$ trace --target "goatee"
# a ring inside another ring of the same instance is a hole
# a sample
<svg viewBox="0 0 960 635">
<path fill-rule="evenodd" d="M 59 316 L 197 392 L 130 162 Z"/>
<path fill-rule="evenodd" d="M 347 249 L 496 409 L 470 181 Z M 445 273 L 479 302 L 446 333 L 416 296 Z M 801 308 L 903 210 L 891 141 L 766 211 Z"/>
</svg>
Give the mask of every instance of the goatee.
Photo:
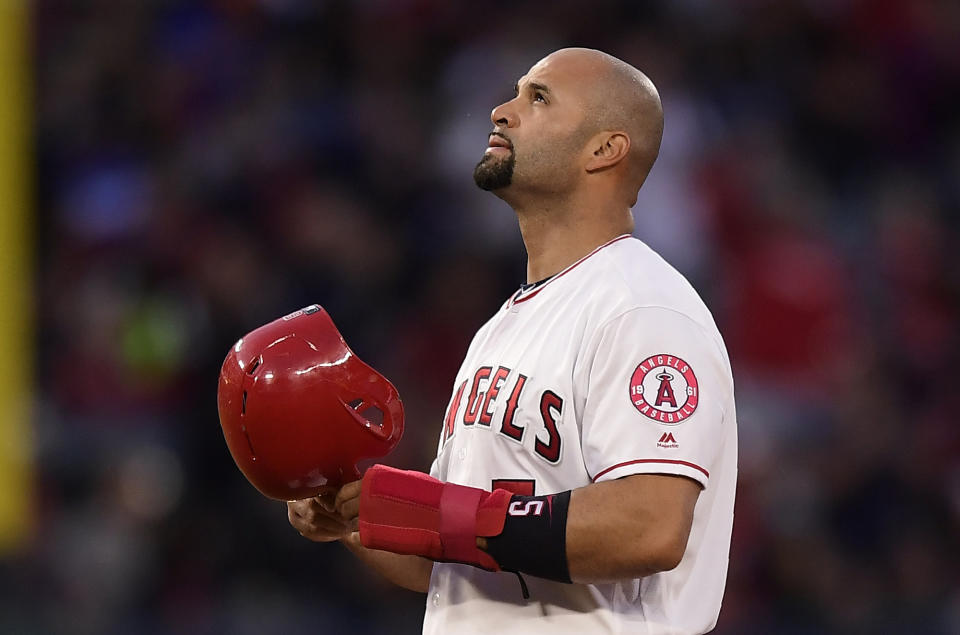
<svg viewBox="0 0 960 635">
<path fill-rule="evenodd" d="M 475 168 L 473 177 L 477 186 L 486 191 L 493 191 L 511 185 L 515 162 L 515 156 L 512 147 L 509 156 L 503 160 L 491 153 L 485 154 Z"/>
</svg>

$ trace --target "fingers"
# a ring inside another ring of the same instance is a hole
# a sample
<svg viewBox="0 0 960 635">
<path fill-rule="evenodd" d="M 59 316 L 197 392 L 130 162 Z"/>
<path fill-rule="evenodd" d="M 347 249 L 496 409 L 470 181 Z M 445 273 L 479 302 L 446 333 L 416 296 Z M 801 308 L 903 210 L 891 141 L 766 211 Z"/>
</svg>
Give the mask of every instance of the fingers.
<svg viewBox="0 0 960 635">
<path fill-rule="evenodd" d="M 362 480 L 358 480 L 344 485 L 337 494 L 335 502 L 336 511 L 339 513 L 340 517 L 346 520 L 351 520 L 355 518 L 359 515 L 359 506 L 360 496 L 362 489 Z"/>
<path fill-rule="evenodd" d="M 316 542 L 327 542 L 344 539 L 357 530 L 358 522 L 360 495 L 362 490 L 362 481 L 358 480 L 347 484 L 339 488 L 333 487 L 324 487 L 314 498 L 288 501 L 288 522 L 303 536 Z"/>
<path fill-rule="evenodd" d="M 355 498 L 346 499 L 342 500 L 338 499 L 337 506 L 337 512 L 339 513 L 340 517 L 348 521 L 357 519 L 359 515 L 360 497 L 356 496 Z"/>
<path fill-rule="evenodd" d="M 309 513 L 310 506 L 308 498 L 303 500 L 293 500 L 287 502 L 288 510 L 288 517 L 291 521 L 295 518 L 302 518 Z"/>
<path fill-rule="evenodd" d="M 336 497 L 336 504 L 338 508 L 342 505 L 344 501 L 355 498 L 359 498 L 362 486 L 362 479 L 345 484 L 339 491 Z"/>
<path fill-rule="evenodd" d="M 333 492 L 319 495 L 313 498 L 326 512 L 335 513 L 336 511 L 335 501 L 336 497 L 336 491 Z"/>
<path fill-rule="evenodd" d="M 319 542 L 326 542 L 338 540 L 349 534 L 351 525 L 334 513 L 326 511 L 316 499 L 306 499 L 288 502 L 288 519 L 291 525 L 303 536 L 311 540 Z"/>
</svg>

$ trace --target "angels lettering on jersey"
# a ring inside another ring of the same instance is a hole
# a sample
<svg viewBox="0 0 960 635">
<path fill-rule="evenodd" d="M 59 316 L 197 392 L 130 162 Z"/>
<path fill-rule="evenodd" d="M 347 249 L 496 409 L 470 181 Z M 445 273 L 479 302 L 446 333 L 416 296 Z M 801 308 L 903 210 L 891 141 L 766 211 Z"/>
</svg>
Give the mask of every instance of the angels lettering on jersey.
<svg viewBox="0 0 960 635">
<path fill-rule="evenodd" d="M 472 378 L 462 381 L 455 391 L 446 414 L 443 436 L 443 445 L 455 434 L 458 426 L 487 428 L 494 434 L 500 434 L 522 445 L 526 434 L 535 434 L 534 453 L 541 459 L 551 464 L 559 463 L 561 457 L 562 441 L 557 425 L 563 408 L 563 398 L 549 388 L 534 396 L 527 389 L 529 377 L 519 372 L 513 373 L 505 366 L 482 366 L 473 373 Z M 538 429 L 531 430 L 517 420 L 515 416 L 522 399 L 528 409 L 532 402 L 538 406 L 539 422 Z M 506 407 L 501 409 L 498 418 L 494 419 L 497 402 L 506 398 Z"/>
</svg>

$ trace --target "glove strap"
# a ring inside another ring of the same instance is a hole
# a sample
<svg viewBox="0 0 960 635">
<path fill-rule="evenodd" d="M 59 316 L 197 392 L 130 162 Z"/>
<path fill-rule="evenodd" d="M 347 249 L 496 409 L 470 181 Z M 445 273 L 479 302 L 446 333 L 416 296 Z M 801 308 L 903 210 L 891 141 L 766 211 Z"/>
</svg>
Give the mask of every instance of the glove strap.
<svg viewBox="0 0 960 635">
<path fill-rule="evenodd" d="M 477 489 L 447 484 L 442 490 L 440 502 L 440 514 L 439 531 L 444 557 L 452 561 L 469 562 L 476 558 L 477 513 L 484 491 Z"/>
<path fill-rule="evenodd" d="M 403 554 L 419 555 L 438 561 L 460 562 L 498 572 L 501 568 L 490 555 L 476 547 L 477 535 L 498 535 L 502 530 L 511 494 L 504 489 L 491 493 L 480 489 L 442 482 L 422 473 L 376 465 L 368 470 L 363 479 L 360 502 L 359 529 L 361 542 L 365 547 Z"/>
<path fill-rule="evenodd" d="M 513 495 L 502 488 L 490 493 L 479 489 L 440 481 L 425 474 L 377 465 L 368 470 L 363 479 L 360 504 L 359 527 L 361 543 L 368 548 L 426 557 L 436 561 L 465 563 L 492 571 L 510 570 L 562 582 L 570 582 L 566 552 L 566 526 L 570 492 L 532 497 Z M 476 547 L 477 537 L 487 537 L 486 552 Z"/>
</svg>

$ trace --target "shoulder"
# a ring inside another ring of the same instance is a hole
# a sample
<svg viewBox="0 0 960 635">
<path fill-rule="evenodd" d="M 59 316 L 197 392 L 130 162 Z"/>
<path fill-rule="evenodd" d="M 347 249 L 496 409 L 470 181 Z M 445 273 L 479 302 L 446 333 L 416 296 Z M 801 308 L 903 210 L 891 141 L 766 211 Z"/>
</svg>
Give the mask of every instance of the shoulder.
<svg viewBox="0 0 960 635">
<path fill-rule="evenodd" d="M 596 261 L 586 274 L 585 286 L 592 292 L 587 293 L 590 318 L 586 325 L 593 334 L 584 341 L 590 351 L 606 337 L 653 339 L 675 342 L 686 341 L 710 352 L 722 366 L 729 367 L 729 360 L 724 342 L 712 314 L 698 293 L 685 276 L 641 240 L 632 238 L 621 240 L 598 253 Z"/>
<path fill-rule="evenodd" d="M 655 251 L 639 239 L 632 237 L 612 244 L 597 254 L 596 260 L 586 273 L 588 278 L 587 284 L 598 290 L 596 299 L 606 308 L 602 317 L 608 320 L 639 309 L 660 309 L 656 313 L 675 314 L 679 320 L 691 321 L 709 332 L 716 329 L 712 315 L 696 290 L 682 274 Z"/>
</svg>

